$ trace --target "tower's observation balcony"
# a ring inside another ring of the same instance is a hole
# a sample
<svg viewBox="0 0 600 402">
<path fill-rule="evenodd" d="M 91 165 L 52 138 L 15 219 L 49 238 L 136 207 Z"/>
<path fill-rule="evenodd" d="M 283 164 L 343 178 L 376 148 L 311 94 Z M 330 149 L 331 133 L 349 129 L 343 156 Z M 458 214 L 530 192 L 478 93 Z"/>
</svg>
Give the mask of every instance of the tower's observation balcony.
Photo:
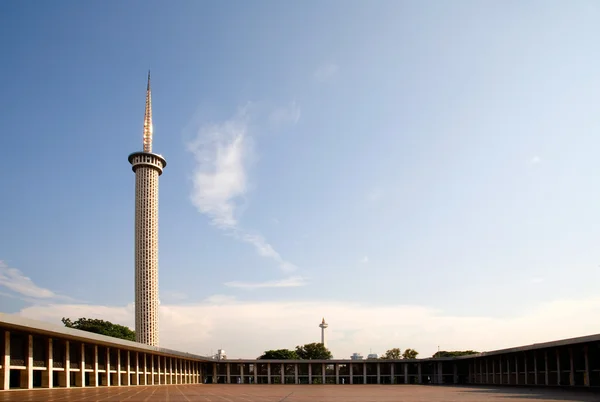
<svg viewBox="0 0 600 402">
<path fill-rule="evenodd" d="M 157 170 L 159 175 L 161 175 L 166 164 L 166 160 L 160 155 L 152 153 L 142 152 L 136 152 L 129 155 L 128 159 L 132 166 L 132 170 L 135 172 L 138 167 L 143 166 L 154 168 Z"/>
</svg>

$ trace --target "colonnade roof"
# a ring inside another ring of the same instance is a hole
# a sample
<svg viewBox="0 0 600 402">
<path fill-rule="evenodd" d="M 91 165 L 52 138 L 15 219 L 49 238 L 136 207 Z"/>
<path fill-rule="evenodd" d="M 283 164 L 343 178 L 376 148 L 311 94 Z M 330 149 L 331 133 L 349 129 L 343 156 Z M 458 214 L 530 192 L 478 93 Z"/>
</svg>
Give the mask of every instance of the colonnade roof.
<svg viewBox="0 0 600 402">
<path fill-rule="evenodd" d="M 254 359 L 225 359 L 217 360 L 215 362 L 241 364 L 253 364 L 276 363 L 294 364 L 299 363 L 305 364 L 310 363 L 321 364 L 319 363 L 332 364 L 346 364 L 355 363 L 359 364 L 364 363 L 421 363 L 454 360 L 450 357 L 446 357 L 444 358 L 434 358 L 412 359 L 365 359 L 361 360 L 343 359 L 318 360 L 316 359 L 300 359 L 274 360 L 262 359 L 258 360 Z"/>
<path fill-rule="evenodd" d="M 585 336 L 552 341 L 540 343 L 536 343 L 528 345 L 485 352 L 473 355 L 468 355 L 456 357 L 456 359 L 461 359 L 481 357 L 513 353 L 522 352 L 533 350 L 537 350 L 556 347 L 573 345 L 586 343 L 600 341 L 600 334 L 594 334 Z"/>
<path fill-rule="evenodd" d="M 215 361 L 210 357 L 202 356 L 170 349 L 152 346 L 130 341 L 62 326 L 22 317 L 17 315 L 2 313 L 0 311 L 0 327 L 4 327 L 9 330 L 14 330 L 51 337 L 55 337 L 85 343 L 91 343 L 134 351 L 157 354 L 200 361 Z"/>
</svg>

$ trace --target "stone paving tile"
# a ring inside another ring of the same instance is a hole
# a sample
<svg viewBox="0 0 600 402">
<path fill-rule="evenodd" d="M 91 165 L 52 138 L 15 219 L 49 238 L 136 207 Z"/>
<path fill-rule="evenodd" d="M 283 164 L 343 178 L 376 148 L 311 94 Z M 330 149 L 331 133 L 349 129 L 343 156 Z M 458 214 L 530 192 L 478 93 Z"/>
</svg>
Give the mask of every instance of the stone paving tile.
<svg viewBox="0 0 600 402">
<path fill-rule="evenodd" d="M 600 393 L 587 390 L 550 389 L 534 388 L 498 387 L 421 386 L 415 385 L 248 385 L 174 385 L 170 386 L 153 386 L 71 389 L 0 391 L 0 402 L 11 401 L 77 402 L 148 401 L 187 402 L 195 401 L 204 402 L 333 402 L 475 402 L 495 401 L 552 402 L 556 401 L 579 402 L 600 401 Z"/>
</svg>

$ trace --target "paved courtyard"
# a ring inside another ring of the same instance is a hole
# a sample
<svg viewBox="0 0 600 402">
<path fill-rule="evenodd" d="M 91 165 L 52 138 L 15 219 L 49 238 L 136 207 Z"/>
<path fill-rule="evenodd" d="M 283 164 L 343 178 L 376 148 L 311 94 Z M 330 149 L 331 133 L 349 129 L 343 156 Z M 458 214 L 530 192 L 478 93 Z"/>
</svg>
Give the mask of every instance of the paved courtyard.
<svg viewBox="0 0 600 402">
<path fill-rule="evenodd" d="M 283 401 L 288 402 L 367 402 L 438 402 L 471 401 L 475 402 L 494 401 L 566 401 L 577 402 L 600 401 L 600 393 L 583 390 L 514 388 L 508 387 L 474 387 L 399 385 L 280 385 L 174 385 L 172 386 L 148 386 L 103 388 L 36 390 L 20 390 L 0 392 L 0 401 L 59 401 L 63 402 L 76 401 L 155 401 L 178 402 L 191 401 L 236 402 L 248 401 L 267 402 Z"/>
</svg>

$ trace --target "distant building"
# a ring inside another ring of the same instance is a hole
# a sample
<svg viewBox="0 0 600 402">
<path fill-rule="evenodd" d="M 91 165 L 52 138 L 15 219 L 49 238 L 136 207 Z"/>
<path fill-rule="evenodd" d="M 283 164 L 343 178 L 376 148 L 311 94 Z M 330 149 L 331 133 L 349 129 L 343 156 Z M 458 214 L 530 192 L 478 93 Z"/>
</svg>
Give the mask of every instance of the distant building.
<svg viewBox="0 0 600 402">
<path fill-rule="evenodd" d="M 225 350 L 219 348 L 217 354 L 212 357 L 217 360 L 223 360 L 227 359 L 227 358 Z"/>
<path fill-rule="evenodd" d="M 369 355 L 368 353 L 367 359 L 378 359 L 378 354 L 370 353 Z"/>
<path fill-rule="evenodd" d="M 353 353 L 351 357 L 349 358 L 352 360 L 363 360 L 363 356 L 359 353 L 355 353 L 357 352 Z"/>
</svg>

